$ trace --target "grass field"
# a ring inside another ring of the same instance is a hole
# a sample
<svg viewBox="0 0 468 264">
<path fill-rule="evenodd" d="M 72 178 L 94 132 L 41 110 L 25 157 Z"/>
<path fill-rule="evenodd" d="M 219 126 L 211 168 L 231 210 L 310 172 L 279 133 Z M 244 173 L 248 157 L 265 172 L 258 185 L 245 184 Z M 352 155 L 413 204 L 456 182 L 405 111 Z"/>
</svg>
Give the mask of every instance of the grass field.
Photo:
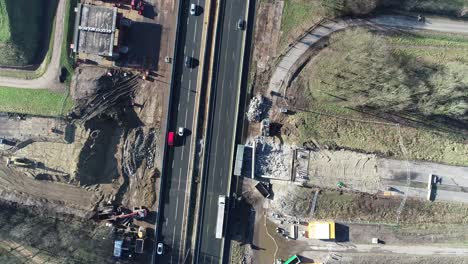
<svg viewBox="0 0 468 264">
<path fill-rule="evenodd" d="M 66 8 L 67 12 L 65 16 L 64 31 L 64 36 L 63 41 L 61 47 L 61 59 L 60 59 L 62 67 L 66 68 L 67 72 L 67 76 L 66 80 L 67 86 L 70 86 L 71 78 L 74 74 L 72 54 L 69 45 L 72 41 L 73 37 L 73 30 L 75 17 L 74 14 L 74 8 L 77 6 L 78 0 L 68 0 L 66 4 Z"/>
<path fill-rule="evenodd" d="M 385 36 L 375 35 L 363 30 L 353 30 L 332 36 L 330 48 L 322 51 L 310 65 L 303 70 L 297 85 L 305 87 L 310 107 L 293 118 L 299 129 L 299 143 L 314 139 L 323 144 L 372 153 L 376 153 L 400 159 L 423 160 L 460 165 L 468 165 L 468 136 L 466 136 L 468 105 L 466 95 L 468 91 L 468 68 L 463 62 L 462 58 L 468 57 L 468 38 L 454 36 L 430 34 L 426 40 L 424 32 L 419 35 L 411 35 Z M 401 123 L 400 127 L 376 122 Z M 402 142 L 407 150 L 406 156 L 402 151 L 399 143 Z"/>
<path fill-rule="evenodd" d="M 283 15 L 282 16 L 280 42 L 278 46 L 279 51 L 285 48 L 285 47 L 305 30 L 313 25 L 319 21 L 324 17 L 328 16 L 328 10 L 321 5 L 321 1 L 311 0 L 285 0 L 284 3 Z"/>
<path fill-rule="evenodd" d="M 282 33 L 278 47 L 281 52 L 287 45 L 308 28 L 312 26 L 323 18 L 332 18 L 350 14 L 367 14 L 374 11 L 375 9 L 385 11 L 392 9 L 414 12 L 419 12 L 457 17 L 468 17 L 468 0 L 425 0 L 421 1 L 407 0 L 388 0 L 384 1 L 366 0 L 355 0 L 351 1 L 339 0 L 285 0 L 281 28 Z"/>
<path fill-rule="evenodd" d="M 64 110 L 63 113 L 67 113 L 72 107 L 72 102 L 70 98 L 62 93 L 57 93 L 46 90 L 22 89 L 6 87 L 0 87 L 0 112 L 9 112 L 30 114 L 46 116 L 57 116 L 62 114 L 62 106 Z"/>
<path fill-rule="evenodd" d="M 35 64 L 40 63 L 41 58 L 40 54 L 44 54 L 45 44 L 49 38 L 52 26 L 53 16 L 57 1 L 41 0 L 30 1 L 28 0 L 0 0 L 0 64 L 17 66 L 24 65 Z"/>
</svg>

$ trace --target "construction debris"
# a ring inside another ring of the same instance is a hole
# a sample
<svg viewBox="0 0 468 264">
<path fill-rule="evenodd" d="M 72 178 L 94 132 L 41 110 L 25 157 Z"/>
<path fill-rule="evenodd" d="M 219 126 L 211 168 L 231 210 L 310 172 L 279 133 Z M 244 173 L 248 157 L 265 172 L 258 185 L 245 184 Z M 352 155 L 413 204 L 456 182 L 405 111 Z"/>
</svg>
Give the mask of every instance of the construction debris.
<svg viewBox="0 0 468 264">
<path fill-rule="evenodd" d="M 257 139 L 256 151 L 255 168 L 255 172 L 256 176 L 260 177 L 269 178 L 277 178 L 287 180 L 291 179 L 291 163 L 293 155 L 293 151 L 292 147 L 275 143 L 273 139 L 261 137 L 262 138 Z"/>
<path fill-rule="evenodd" d="M 271 104 L 266 98 L 259 94 L 257 95 L 251 99 L 248 110 L 246 114 L 249 122 L 259 122 L 263 119 L 265 118 L 269 108 L 270 108 Z"/>
<path fill-rule="evenodd" d="M 99 115 L 107 113 L 108 115 L 110 109 L 118 105 L 125 105 L 125 101 L 131 106 L 131 100 L 138 83 L 138 76 L 121 70 L 111 69 L 97 80 L 97 89 L 95 93 L 78 100 L 76 105 L 69 117 L 75 121 L 75 122 L 84 123 Z"/>
<path fill-rule="evenodd" d="M 154 167 L 155 152 L 156 146 L 156 133 L 154 128 L 150 129 L 146 137 L 145 138 L 144 132 L 142 127 L 140 127 L 130 131 L 125 141 L 123 158 L 122 165 L 124 170 L 127 175 L 132 176 L 134 175 L 136 171 L 141 165 L 146 158 L 146 168 L 150 169 Z"/>
</svg>

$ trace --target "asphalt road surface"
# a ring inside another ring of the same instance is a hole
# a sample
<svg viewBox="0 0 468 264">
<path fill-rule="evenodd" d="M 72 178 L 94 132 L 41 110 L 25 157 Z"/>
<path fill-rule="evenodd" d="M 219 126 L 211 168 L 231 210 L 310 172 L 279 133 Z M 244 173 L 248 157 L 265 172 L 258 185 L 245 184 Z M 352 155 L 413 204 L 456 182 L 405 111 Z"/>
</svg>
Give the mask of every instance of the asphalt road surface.
<svg viewBox="0 0 468 264">
<path fill-rule="evenodd" d="M 216 71 L 212 93 L 214 99 L 210 113 L 210 124 L 208 128 L 206 167 L 202 200 L 202 210 L 197 248 L 197 263 L 219 263 L 222 249 L 222 240 L 215 238 L 215 234 L 217 218 L 218 200 L 219 195 L 226 195 L 228 190 L 228 180 L 231 173 L 230 162 L 233 147 L 233 143 L 236 117 L 236 98 L 239 90 L 242 42 L 245 31 L 237 29 L 238 20 L 246 18 L 246 0 L 226 0 L 221 2 L 220 18 L 222 21 L 221 36 L 218 43 L 218 50 L 215 67 Z"/>
<path fill-rule="evenodd" d="M 169 149 L 169 155 L 167 167 L 167 171 L 163 174 L 166 179 L 164 201 L 162 216 L 161 236 L 165 246 L 164 263 L 182 263 L 185 256 L 182 255 L 183 226 L 185 204 L 185 198 L 187 183 L 189 161 L 192 144 L 191 133 L 192 129 L 195 100 L 197 79 L 198 73 L 197 63 L 191 68 L 184 66 L 184 57 L 189 56 L 198 60 L 200 53 L 200 43 L 204 16 L 201 11 L 196 17 L 189 14 L 189 1 L 184 1 L 181 15 L 180 26 L 179 43 L 184 43 L 178 50 L 178 58 L 175 62 L 176 71 L 174 79 L 176 83 L 174 87 L 172 108 L 170 112 L 171 118 L 170 131 L 177 132 L 177 127 L 182 127 L 186 128 L 185 135 L 181 137 L 176 136 L 175 146 Z M 193 0 L 191 1 L 201 7 L 205 6 L 204 0 Z"/>
</svg>

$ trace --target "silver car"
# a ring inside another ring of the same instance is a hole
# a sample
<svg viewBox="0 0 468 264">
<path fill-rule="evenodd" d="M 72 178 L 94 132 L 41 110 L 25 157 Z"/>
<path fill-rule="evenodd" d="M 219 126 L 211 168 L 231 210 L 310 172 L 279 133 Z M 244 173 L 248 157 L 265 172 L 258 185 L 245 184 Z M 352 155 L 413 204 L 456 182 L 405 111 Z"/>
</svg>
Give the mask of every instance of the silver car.
<svg viewBox="0 0 468 264">
<path fill-rule="evenodd" d="M 157 244 L 157 254 L 159 255 L 163 255 L 164 253 L 164 244 L 161 242 Z"/>
<path fill-rule="evenodd" d="M 197 7 L 196 5 L 192 3 L 190 6 L 190 15 L 195 16 L 197 15 Z"/>
</svg>

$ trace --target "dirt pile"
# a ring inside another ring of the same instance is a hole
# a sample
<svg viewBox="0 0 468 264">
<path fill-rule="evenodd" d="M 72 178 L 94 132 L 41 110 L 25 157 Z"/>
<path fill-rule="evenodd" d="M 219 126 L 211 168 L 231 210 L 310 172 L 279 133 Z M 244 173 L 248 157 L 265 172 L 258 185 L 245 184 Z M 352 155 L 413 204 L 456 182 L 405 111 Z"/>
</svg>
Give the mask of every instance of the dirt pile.
<svg viewBox="0 0 468 264">
<path fill-rule="evenodd" d="M 123 149 L 122 166 L 122 172 L 124 173 L 124 177 L 128 179 L 128 195 L 125 197 L 123 202 L 129 206 L 145 206 L 150 207 L 156 203 L 156 191 L 154 188 L 156 182 L 156 178 L 159 177 L 159 171 L 155 166 L 155 160 L 160 159 L 160 149 L 159 151 L 160 138 L 156 136 L 160 133 L 154 128 L 147 129 L 149 128 L 138 127 L 138 128 L 130 130 L 126 138 Z"/>
<path fill-rule="evenodd" d="M 98 89 L 98 84 L 97 80 L 106 73 L 107 69 L 102 67 L 86 66 L 80 66 L 75 70 L 75 74 L 73 77 L 70 90 L 71 96 L 74 101 L 80 100 L 80 99 L 88 97 L 96 93 Z"/>
<path fill-rule="evenodd" d="M 313 197 L 313 190 L 308 188 L 299 187 L 295 185 L 291 185 L 279 183 L 275 183 L 273 186 L 274 198 L 271 204 L 271 209 L 283 215 L 294 217 L 304 217 L 309 215 L 311 208 Z"/>
</svg>

